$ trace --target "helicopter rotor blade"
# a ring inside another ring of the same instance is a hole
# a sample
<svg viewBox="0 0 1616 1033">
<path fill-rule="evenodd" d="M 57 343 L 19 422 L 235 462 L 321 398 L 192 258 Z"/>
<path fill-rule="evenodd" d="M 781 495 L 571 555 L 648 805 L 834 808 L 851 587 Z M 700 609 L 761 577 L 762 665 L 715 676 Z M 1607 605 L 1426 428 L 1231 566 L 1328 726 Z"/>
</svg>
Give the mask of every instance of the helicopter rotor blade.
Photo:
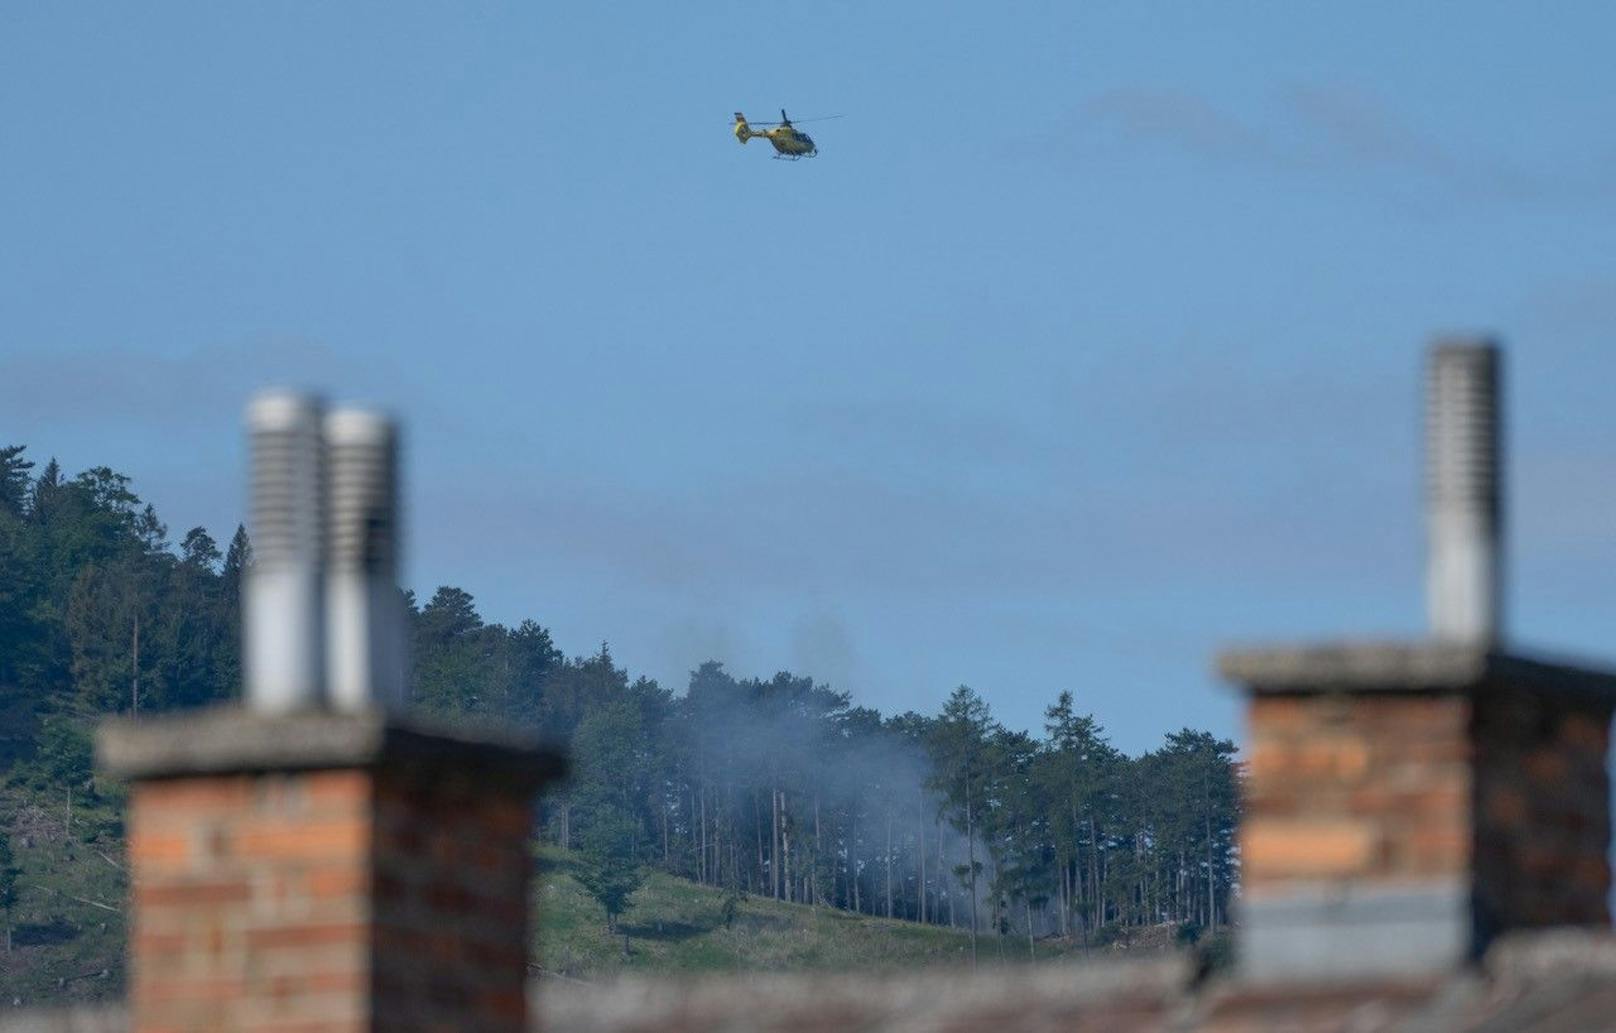
<svg viewBox="0 0 1616 1033">
<path fill-rule="evenodd" d="M 776 126 L 786 124 L 796 125 L 803 123 L 821 121 L 842 118 L 846 115 L 838 114 L 834 115 L 792 120 L 788 123 L 773 121 L 762 121 L 746 120 L 750 126 Z M 726 124 L 734 124 L 732 120 Z"/>
</svg>

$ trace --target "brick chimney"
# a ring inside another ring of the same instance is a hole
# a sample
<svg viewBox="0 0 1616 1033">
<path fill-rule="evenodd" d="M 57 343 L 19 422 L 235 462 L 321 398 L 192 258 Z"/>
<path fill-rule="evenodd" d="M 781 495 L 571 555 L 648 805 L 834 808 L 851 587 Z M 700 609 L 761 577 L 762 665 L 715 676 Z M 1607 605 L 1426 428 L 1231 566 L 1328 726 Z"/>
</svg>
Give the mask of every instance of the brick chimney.
<svg viewBox="0 0 1616 1033">
<path fill-rule="evenodd" d="M 104 771 L 129 780 L 128 843 L 132 887 L 130 1006 L 133 1032 L 282 1029 L 329 1031 L 456 1029 L 516 1033 L 525 1029 L 533 795 L 560 767 L 556 758 L 519 741 L 445 734 L 375 712 L 268 715 L 224 710 L 105 726 L 99 744 Z"/>
<path fill-rule="evenodd" d="M 1519 654 L 1500 644 L 1499 450 L 1496 349 L 1489 344 L 1445 344 L 1432 350 L 1427 412 L 1432 638 L 1417 642 L 1324 644 L 1227 652 L 1219 658 L 1220 675 L 1243 686 L 1248 696 L 1247 796 L 1241 831 L 1242 897 L 1239 950 L 1243 974 L 1255 981 L 1322 981 L 1434 975 L 1471 961 L 1504 931 L 1553 926 L 1608 926 L 1610 795 L 1606 758 L 1616 690 L 1616 674 Z"/>
<path fill-rule="evenodd" d="M 130 782 L 127 819 L 132 905 L 129 1005 L 133 1033 L 295 1030 L 305 1033 L 438 1030 L 525 1032 L 533 801 L 538 789 L 561 772 L 561 758 L 507 732 L 451 730 L 402 716 L 399 610 L 393 604 L 393 434 L 390 424 L 351 414 L 326 420 L 318 402 L 301 396 L 269 396 L 248 409 L 253 436 L 254 545 L 263 543 L 246 585 L 247 706 L 107 723 L 96 744 L 103 771 Z M 327 510 L 326 468 L 336 468 L 339 506 Z M 327 640 L 342 654 L 328 667 Z"/>
</svg>

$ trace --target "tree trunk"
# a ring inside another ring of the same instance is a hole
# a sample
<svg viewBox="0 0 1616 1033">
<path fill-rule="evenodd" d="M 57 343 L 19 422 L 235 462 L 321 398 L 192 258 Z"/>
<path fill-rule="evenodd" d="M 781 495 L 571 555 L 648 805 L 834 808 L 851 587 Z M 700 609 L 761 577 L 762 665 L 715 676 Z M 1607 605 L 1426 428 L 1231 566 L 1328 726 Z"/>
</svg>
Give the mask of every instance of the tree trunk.
<svg viewBox="0 0 1616 1033">
<path fill-rule="evenodd" d="M 752 794 L 754 806 L 754 828 L 755 832 L 757 884 L 761 886 L 763 882 L 764 868 L 764 855 L 761 834 L 761 807 L 755 787 Z"/>
<path fill-rule="evenodd" d="M 778 786 L 771 790 L 772 813 L 771 826 L 770 870 L 771 878 L 771 894 L 774 899 L 781 899 L 781 865 L 779 844 L 780 840 L 780 804 Z"/>
<path fill-rule="evenodd" d="M 892 872 L 892 849 L 891 832 L 892 820 L 890 798 L 886 810 L 885 869 L 885 903 L 886 917 L 891 919 L 893 915 Z"/>
<path fill-rule="evenodd" d="M 1180 849 L 1178 856 L 1178 867 L 1175 873 L 1174 891 L 1174 906 L 1173 910 L 1174 920 L 1180 922 L 1184 921 L 1187 913 L 1186 907 L 1187 887 L 1186 872 L 1187 862 L 1183 849 Z"/>
<path fill-rule="evenodd" d="M 971 954 L 973 967 L 977 960 L 978 912 L 977 895 L 977 874 L 974 853 L 974 817 L 969 790 L 967 787 L 966 798 L 968 870 L 970 892 Z"/>
<path fill-rule="evenodd" d="M 1059 886 L 1059 899 L 1058 903 L 1061 913 L 1060 929 L 1062 937 L 1069 940 L 1071 936 L 1070 912 L 1071 898 L 1070 885 L 1071 867 L 1069 858 L 1062 856 L 1061 861 L 1061 878 Z"/>
<path fill-rule="evenodd" d="M 1090 844 L 1090 871 L 1089 886 L 1091 919 L 1090 924 L 1097 929 L 1105 924 L 1105 912 L 1102 888 L 1103 884 L 1100 871 L 1098 844 L 1095 822 L 1091 813 L 1088 821 Z"/>
<path fill-rule="evenodd" d="M 734 831 L 727 800 L 721 795 L 715 795 L 714 856 L 714 885 L 725 885 L 725 836 L 727 831 L 733 840 Z"/>
<path fill-rule="evenodd" d="M 820 798 L 816 791 L 814 803 L 814 853 L 811 868 L 811 891 L 810 903 L 817 908 L 820 902 L 820 888 L 819 883 L 822 852 L 822 830 L 820 818 Z"/>
<path fill-rule="evenodd" d="M 1027 938 L 1029 950 L 1029 957 L 1035 957 L 1033 923 L 1030 901 L 1027 897 L 1023 897 L 1024 911 L 1027 927 Z"/>
<path fill-rule="evenodd" d="M 923 789 L 920 793 L 917 827 L 918 882 L 917 887 L 918 906 L 917 907 L 918 921 L 925 925 L 927 921 L 926 845 L 924 834 L 925 797 Z"/>
<path fill-rule="evenodd" d="M 857 808 L 857 802 L 855 799 L 851 820 L 848 869 L 851 886 L 851 896 L 854 913 L 861 913 L 861 899 L 858 875 L 858 842 L 856 832 Z"/>
<path fill-rule="evenodd" d="M 788 804 L 784 790 L 781 790 L 781 837 L 782 859 L 782 876 L 785 892 L 785 899 L 789 902 L 794 900 L 792 879 L 793 871 L 793 860 L 790 835 L 790 826 Z"/>
<path fill-rule="evenodd" d="M 140 623 L 138 609 L 134 616 L 133 622 L 131 700 L 131 716 L 138 716 L 139 698 L 139 674 L 140 652 L 139 638 L 140 634 Z"/>
<path fill-rule="evenodd" d="M 1069 796 L 1068 803 L 1070 809 L 1072 841 L 1070 845 L 1072 853 L 1067 863 L 1070 877 L 1066 901 L 1067 914 L 1065 924 L 1066 934 L 1069 938 L 1072 934 L 1072 919 L 1078 916 L 1076 910 L 1080 903 L 1081 897 L 1080 877 L 1082 865 L 1082 855 L 1080 837 L 1081 824 L 1079 814 L 1076 792 L 1074 787 Z"/>
<path fill-rule="evenodd" d="M 1216 908 L 1214 854 L 1209 814 L 1207 820 L 1207 864 L 1208 868 L 1207 879 L 1207 896 L 1208 919 L 1207 928 L 1208 932 L 1216 928 L 1218 917 Z"/>
</svg>

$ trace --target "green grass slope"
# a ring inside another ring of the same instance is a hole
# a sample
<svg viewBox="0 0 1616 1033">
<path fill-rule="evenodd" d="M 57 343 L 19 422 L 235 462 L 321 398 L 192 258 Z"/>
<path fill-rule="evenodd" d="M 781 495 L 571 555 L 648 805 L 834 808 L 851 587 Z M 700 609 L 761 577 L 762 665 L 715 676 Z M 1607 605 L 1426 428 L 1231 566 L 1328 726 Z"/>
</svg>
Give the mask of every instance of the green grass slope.
<svg viewBox="0 0 1616 1033">
<path fill-rule="evenodd" d="M 9 916 L 0 915 L 0 1006 L 45 1005 L 122 996 L 123 989 L 127 879 L 122 845 L 114 813 L 106 801 L 76 802 L 70 812 L 65 795 L 13 788 L 0 794 L 0 814 L 9 813 L 12 819 L 7 825 L 18 875 L 18 899 Z M 5 950 L 4 923 L 9 918 L 12 949 Z"/>
<path fill-rule="evenodd" d="M 624 971 L 691 973 L 728 970 L 873 969 L 969 963 L 971 938 L 963 931 L 751 897 L 742 900 L 726 926 L 723 891 L 653 871 L 621 920 L 619 936 L 608 936 L 602 909 L 570 874 L 577 858 L 548 846 L 538 852 L 536 971 L 556 977 L 596 980 Z M 0 927 L 0 1009 L 122 997 L 124 988 L 125 906 L 128 885 L 120 826 L 113 800 L 74 801 L 70 828 L 67 801 L 60 792 L 12 786 L 0 790 L 0 807 L 19 868 L 19 899 L 11 914 L 13 948 L 7 953 Z M 1025 938 L 982 935 L 978 947 L 979 963 L 1018 962 L 1030 958 Z M 1082 946 L 1055 940 L 1038 940 L 1032 951 L 1037 960 L 1085 956 Z"/>
<path fill-rule="evenodd" d="M 545 974 L 593 980 L 624 971 L 694 972 L 719 970 L 866 969 L 969 963 L 971 938 L 964 931 L 752 897 L 742 900 L 730 925 L 723 921 L 723 891 L 654 871 L 634 897 L 615 938 L 607 934 L 603 910 L 570 874 L 576 859 L 560 850 L 541 850 L 541 875 L 537 913 L 539 943 L 535 963 Z M 1038 940 L 1030 956 L 1025 938 L 983 936 L 978 941 L 979 962 L 1042 960 L 1082 952 L 1082 948 L 1051 940 Z"/>
</svg>

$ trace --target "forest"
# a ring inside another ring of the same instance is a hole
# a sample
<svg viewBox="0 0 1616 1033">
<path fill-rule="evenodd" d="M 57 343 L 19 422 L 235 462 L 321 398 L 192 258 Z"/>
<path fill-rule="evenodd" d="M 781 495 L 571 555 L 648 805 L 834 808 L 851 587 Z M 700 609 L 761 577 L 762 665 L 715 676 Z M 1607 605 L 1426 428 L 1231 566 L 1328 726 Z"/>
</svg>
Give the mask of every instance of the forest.
<svg viewBox="0 0 1616 1033">
<path fill-rule="evenodd" d="M 959 928 L 975 936 L 1066 937 L 1102 944 L 1126 927 L 1175 923 L 1190 940 L 1227 923 L 1231 888 L 1237 884 L 1238 766 L 1233 742 L 1188 728 L 1166 734 L 1159 748 L 1134 757 L 1117 750 L 1071 689 L 1055 686 L 1039 732 L 1010 729 L 997 722 L 984 695 L 959 685 L 937 713 L 884 715 L 805 675 L 740 676 L 715 659 L 700 665 L 677 690 L 619 667 L 608 645 L 571 657 L 531 618 L 510 626 L 484 621 L 468 591 L 444 585 L 423 602 L 408 591 L 412 708 L 440 719 L 477 719 L 530 728 L 570 753 L 571 777 L 542 800 L 537 822 L 542 838 L 589 860 L 585 882 L 612 923 L 650 867 L 724 890 Z M 129 477 L 100 466 L 67 477 L 53 458 L 39 466 L 22 446 L 0 447 L 0 777 L 5 784 L 116 796 L 92 775 L 90 730 L 103 715 L 152 713 L 230 701 L 240 695 L 238 588 L 251 563 L 250 537 L 238 525 L 224 545 L 199 526 L 174 539 L 154 508 L 137 497 Z M 0 812 L 0 906 L 6 903 L 7 814 Z"/>
</svg>

